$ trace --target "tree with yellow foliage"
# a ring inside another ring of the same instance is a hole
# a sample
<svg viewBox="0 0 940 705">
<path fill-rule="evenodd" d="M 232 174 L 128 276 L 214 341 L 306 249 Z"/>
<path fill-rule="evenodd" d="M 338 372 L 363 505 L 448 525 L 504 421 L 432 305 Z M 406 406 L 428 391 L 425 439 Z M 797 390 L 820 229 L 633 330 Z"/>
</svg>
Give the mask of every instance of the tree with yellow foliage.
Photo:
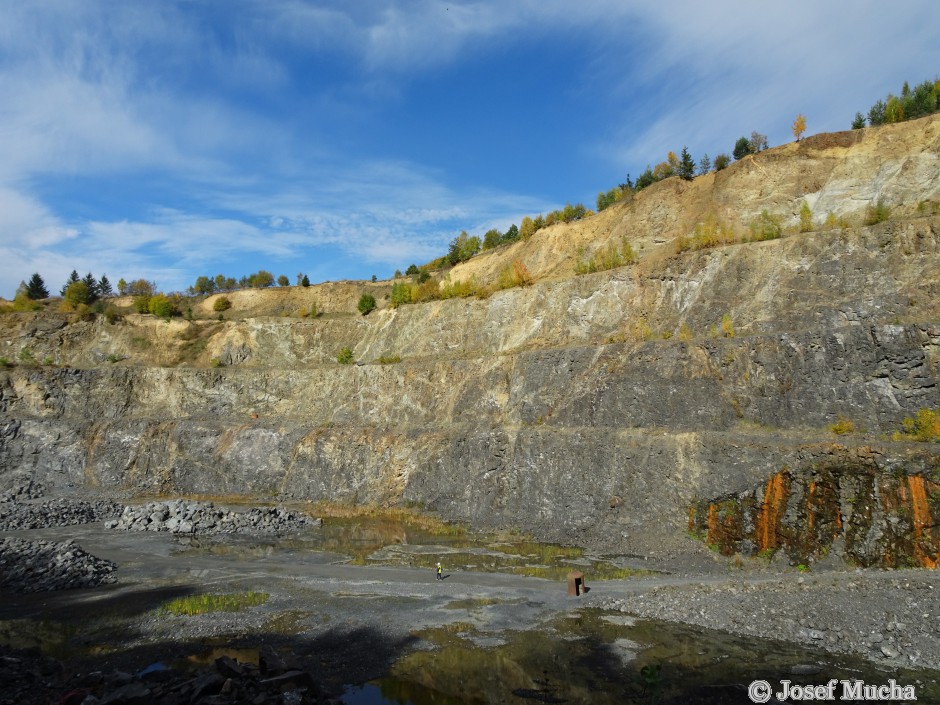
<svg viewBox="0 0 940 705">
<path fill-rule="evenodd" d="M 798 114 L 792 126 L 792 132 L 796 140 L 799 141 L 806 129 L 806 118 L 802 114 Z"/>
</svg>

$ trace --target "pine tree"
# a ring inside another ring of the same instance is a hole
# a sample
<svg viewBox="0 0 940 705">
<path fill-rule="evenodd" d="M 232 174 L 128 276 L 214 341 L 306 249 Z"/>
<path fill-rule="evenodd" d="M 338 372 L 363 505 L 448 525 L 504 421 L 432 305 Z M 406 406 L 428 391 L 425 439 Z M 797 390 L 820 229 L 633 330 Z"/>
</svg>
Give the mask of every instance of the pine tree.
<svg viewBox="0 0 940 705">
<path fill-rule="evenodd" d="M 684 180 L 690 181 L 694 178 L 696 165 L 693 159 L 685 146 L 684 146 L 682 150 L 678 165 L 677 172 L 680 177 Z"/>
<path fill-rule="evenodd" d="M 704 175 L 710 172 L 712 168 L 711 160 L 707 152 L 702 158 L 699 163 L 699 174 Z"/>
<path fill-rule="evenodd" d="M 732 153 L 736 161 L 739 160 L 752 153 L 753 151 L 751 143 L 748 138 L 741 136 L 736 142 Z"/>
<path fill-rule="evenodd" d="M 72 270 L 71 274 L 66 282 L 63 286 L 60 292 L 62 296 L 64 296 L 69 286 L 74 283 L 81 281 L 81 280 L 76 270 Z"/>
<path fill-rule="evenodd" d="M 853 130 L 859 129 L 863 129 L 866 125 L 866 121 L 864 117 L 861 112 L 857 112 L 851 126 Z"/>
<path fill-rule="evenodd" d="M 88 303 L 92 303 L 99 298 L 99 285 L 93 274 L 89 272 L 82 280 L 82 281 L 86 286 L 88 290 L 89 299 Z"/>
<path fill-rule="evenodd" d="M 308 277 L 305 273 L 301 281 L 301 286 L 305 287 L 309 287 L 310 286 L 310 282 Z"/>
<path fill-rule="evenodd" d="M 34 300 L 43 299 L 48 297 L 49 293 L 39 273 L 34 273 L 26 287 L 25 291 L 28 298 Z"/>
<path fill-rule="evenodd" d="M 107 297 L 113 295 L 113 290 L 111 285 L 106 275 L 104 273 L 98 282 L 98 292 L 101 297 Z"/>
</svg>

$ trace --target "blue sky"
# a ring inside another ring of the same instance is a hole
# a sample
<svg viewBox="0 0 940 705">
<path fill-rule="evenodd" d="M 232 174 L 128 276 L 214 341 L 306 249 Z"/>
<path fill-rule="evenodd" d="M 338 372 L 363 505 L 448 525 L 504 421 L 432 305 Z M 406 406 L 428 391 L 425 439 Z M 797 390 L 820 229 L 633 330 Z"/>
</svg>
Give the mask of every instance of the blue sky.
<svg viewBox="0 0 940 705">
<path fill-rule="evenodd" d="M 56 293 L 70 271 L 155 281 L 163 291 L 183 290 L 202 274 L 240 277 L 263 268 L 292 278 L 304 271 L 315 281 L 391 276 L 392 271 L 439 256 L 462 229 L 476 235 L 579 200 L 592 208 L 597 194 L 687 145 L 694 157 L 731 151 L 736 138 L 758 129 L 775 145 L 791 140 L 790 127 L 797 112 L 807 115 L 808 133 L 848 129 L 853 115 L 908 80 L 913 84 L 938 75 L 939 2 L 912 0 L 890 6 L 882 0 L 769 3 L 691 0 L 563 2 L 559 0 L 477 1 L 173 0 L 0 0 L 0 296 L 12 297 L 17 285 L 37 270 Z"/>
</svg>

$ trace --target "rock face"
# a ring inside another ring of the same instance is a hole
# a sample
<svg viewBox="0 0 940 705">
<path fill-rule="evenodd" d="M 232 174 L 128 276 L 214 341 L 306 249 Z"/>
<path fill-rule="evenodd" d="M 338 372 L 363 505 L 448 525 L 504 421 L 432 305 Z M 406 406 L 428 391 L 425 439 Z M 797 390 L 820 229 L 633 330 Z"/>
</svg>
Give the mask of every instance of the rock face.
<svg viewBox="0 0 940 705">
<path fill-rule="evenodd" d="M 389 284 L 333 287 L 322 295 L 319 319 L 278 315 L 318 296 L 318 289 L 246 293 L 241 316 L 237 296 L 225 319 L 164 322 L 145 315 L 77 322 L 55 314 L 0 316 L 0 342 L 13 360 L 23 348 L 57 366 L 19 366 L 0 372 L 0 468 L 22 472 L 49 486 L 88 485 L 143 493 L 259 494 L 363 503 L 416 504 L 480 527 L 517 527 L 541 537 L 623 550 L 644 550 L 687 539 L 690 507 L 696 511 L 692 530 L 708 533 L 709 503 L 751 498 L 722 547 L 760 545 L 751 526 L 764 503 L 766 483 L 783 471 L 791 480 L 786 502 L 803 502 L 813 481 L 828 488 L 824 524 L 857 522 L 847 557 L 870 564 L 886 544 L 880 527 L 905 511 L 918 517 L 901 528 L 922 537 L 896 552 L 926 565 L 938 552 L 936 501 L 916 513 L 910 491 L 885 505 L 882 478 L 897 477 L 896 489 L 929 482 L 940 461 L 940 445 L 890 439 L 905 419 L 940 402 L 940 116 L 887 127 L 813 138 L 762 153 L 690 183 L 670 179 L 577 224 L 551 226 L 524 242 L 489 251 L 452 270 L 450 278 L 489 283 L 514 260 L 522 260 L 536 278 L 534 285 L 468 298 L 389 308 L 386 300 L 366 318 L 355 313 L 356 292 Z M 716 218 L 743 240 L 748 224 L 765 209 L 785 226 L 783 238 L 677 253 L 676 241 Z M 626 236 L 639 256 L 637 265 L 574 277 L 575 258 Z M 869 525 L 834 498 L 845 486 L 871 492 Z M 795 540 L 794 559 L 817 554 L 835 534 L 815 524 L 816 547 Z M 879 199 L 892 209 L 888 221 L 865 225 L 865 209 Z M 793 510 L 778 527 L 798 536 L 812 514 Z M 795 232 L 803 200 L 814 209 L 815 231 Z M 838 437 L 826 429 L 842 417 L 858 430 Z M 361 365 L 338 365 L 335 354 L 348 345 Z"/>
</svg>

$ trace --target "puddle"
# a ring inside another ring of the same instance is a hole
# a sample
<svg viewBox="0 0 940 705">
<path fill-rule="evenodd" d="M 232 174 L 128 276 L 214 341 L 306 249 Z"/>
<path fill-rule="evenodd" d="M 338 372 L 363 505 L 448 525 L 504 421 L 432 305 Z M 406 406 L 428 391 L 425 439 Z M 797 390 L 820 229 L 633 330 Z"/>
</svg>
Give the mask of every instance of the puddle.
<svg viewBox="0 0 940 705">
<path fill-rule="evenodd" d="M 631 624 L 599 610 L 585 610 L 574 618 L 560 617 L 533 631 L 504 633 L 505 644 L 481 649 L 478 635 L 469 625 L 424 631 L 418 634 L 438 647 L 411 653 L 398 661 L 387 676 L 360 688 L 348 688 L 341 701 L 348 705 L 474 705 L 478 703 L 517 703 L 532 702 L 610 705 L 625 703 L 727 703 L 748 702 L 746 686 L 759 678 L 777 686 L 783 678 L 802 685 L 824 684 L 830 679 L 860 679 L 870 684 L 887 684 L 890 679 L 915 686 L 920 702 L 936 702 L 940 696 L 940 671 L 881 670 L 865 660 L 833 655 L 778 642 L 747 638 L 676 625 L 641 621 Z"/>
</svg>

